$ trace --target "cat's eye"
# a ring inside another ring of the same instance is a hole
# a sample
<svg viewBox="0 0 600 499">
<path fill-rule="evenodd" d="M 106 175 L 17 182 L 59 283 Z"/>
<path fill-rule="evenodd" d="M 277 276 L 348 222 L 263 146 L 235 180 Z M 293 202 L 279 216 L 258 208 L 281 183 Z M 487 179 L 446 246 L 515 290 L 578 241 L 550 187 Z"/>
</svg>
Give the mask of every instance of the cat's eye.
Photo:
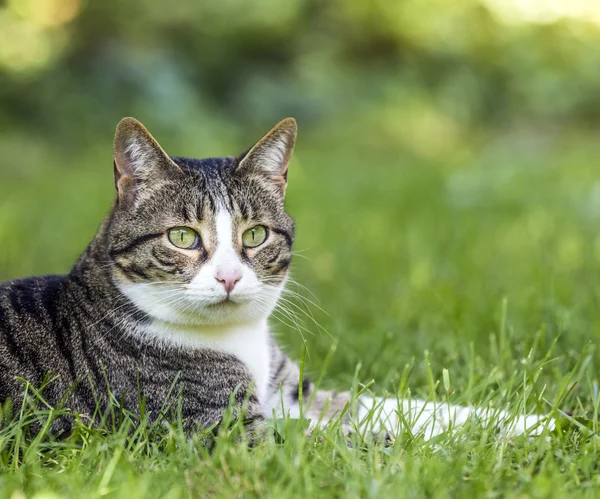
<svg viewBox="0 0 600 499">
<path fill-rule="evenodd" d="M 194 248 L 198 244 L 199 240 L 199 235 L 193 230 L 189 228 L 185 227 L 177 227 L 169 230 L 168 235 L 169 241 L 175 246 L 181 249 L 189 249 Z"/>
<path fill-rule="evenodd" d="M 245 247 L 253 248 L 258 246 L 264 243 L 267 238 L 268 234 L 268 230 L 265 226 L 258 225 L 245 231 L 242 236 L 242 242 Z"/>
</svg>

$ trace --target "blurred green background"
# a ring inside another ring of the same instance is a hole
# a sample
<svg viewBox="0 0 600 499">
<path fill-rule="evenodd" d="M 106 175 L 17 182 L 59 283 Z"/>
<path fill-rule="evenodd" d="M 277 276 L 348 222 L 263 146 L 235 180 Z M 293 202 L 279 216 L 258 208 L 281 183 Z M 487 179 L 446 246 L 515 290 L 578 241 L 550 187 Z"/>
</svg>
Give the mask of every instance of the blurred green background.
<svg viewBox="0 0 600 499">
<path fill-rule="evenodd" d="M 288 205 L 298 224 L 293 277 L 315 294 L 325 313 L 311 305 L 318 326 L 301 310 L 302 299 L 279 313 L 273 325 L 294 358 L 299 358 L 303 335 L 307 339 L 310 369 L 317 370 L 334 340 L 340 341 L 329 372 L 349 379 L 360 361 L 364 377 L 389 382 L 416 356 L 415 383 L 424 382 L 423 351 L 429 349 L 436 374 L 445 366 L 461 372 L 474 351 L 477 370 L 485 374 L 491 364 L 507 367 L 527 354 L 534 340 L 543 351 L 560 334 L 555 352 L 568 362 L 547 367 L 563 373 L 589 341 L 597 340 L 600 321 L 598 288 L 600 197 L 600 127 L 600 3 L 596 0 L 318 0 L 223 0 L 216 2 L 127 0 L 5 0 L 0 5 L 0 281 L 35 274 L 67 272 L 92 236 L 112 202 L 112 135 L 119 118 L 130 114 L 143 122 L 170 154 L 200 157 L 237 154 L 247 148 L 281 118 L 295 115 L 301 131 L 290 174 Z M 466 383 L 467 373 L 454 375 L 457 384 Z M 309 291 L 289 286 L 315 302 Z"/>
</svg>

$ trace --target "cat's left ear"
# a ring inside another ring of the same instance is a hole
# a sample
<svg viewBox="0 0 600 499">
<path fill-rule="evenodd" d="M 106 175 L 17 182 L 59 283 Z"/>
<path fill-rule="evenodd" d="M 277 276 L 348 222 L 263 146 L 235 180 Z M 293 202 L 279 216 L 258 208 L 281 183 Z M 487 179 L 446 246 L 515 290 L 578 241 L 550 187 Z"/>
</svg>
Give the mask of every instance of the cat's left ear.
<svg viewBox="0 0 600 499">
<path fill-rule="evenodd" d="M 292 154 L 296 139 L 297 131 L 297 125 L 294 118 L 287 118 L 279 123 L 256 144 L 240 161 L 237 171 L 244 172 L 256 172 L 264 175 L 273 181 L 281 190 L 284 194 L 287 184 L 287 177 L 288 165 Z"/>
<path fill-rule="evenodd" d="M 180 169 L 141 123 L 133 118 L 128 117 L 121 120 L 117 126 L 114 141 L 114 165 L 115 185 L 120 203 L 124 206 L 133 204 L 143 190 L 149 188 L 161 178 L 169 178 L 178 173 Z"/>
</svg>

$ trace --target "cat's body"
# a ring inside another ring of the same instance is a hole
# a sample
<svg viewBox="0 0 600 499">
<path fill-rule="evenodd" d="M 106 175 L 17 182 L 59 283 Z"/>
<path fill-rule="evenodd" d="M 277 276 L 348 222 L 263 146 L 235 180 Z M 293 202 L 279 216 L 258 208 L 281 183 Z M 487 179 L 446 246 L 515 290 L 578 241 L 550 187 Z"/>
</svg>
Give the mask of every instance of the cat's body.
<svg viewBox="0 0 600 499">
<path fill-rule="evenodd" d="M 134 413 L 139 413 L 140 394 L 145 398 L 145 409 L 155 416 L 175 397 L 167 395 L 177 386 L 183 390 L 181 413 L 188 423 L 209 426 L 219 421 L 232 393 L 239 404 L 248 402 L 248 417 L 259 419 L 281 413 L 282 398 L 294 417 L 298 401 L 299 369 L 281 350 L 269 335 L 266 324 L 260 324 L 256 330 L 240 327 L 216 335 L 223 345 L 214 344 L 213 348 L 168 345 L 138 337 L 134 331 L 149 325 L 139 321 L 144 318 L 131 305 L 124 305 L 124 298 L 109 283 L 103 294 L 91 289 L 85 284 L 93 270 L 83 268 L 80 262 L 69 276 L 38 277 L 14 281 L 0 287 L 0 401 L 10 398 L 18 404 L 22 399 L 25 379 L 34 387 L 40 387 L 49 373 L 55 378 L 46 387 L 43 394 L 46 401 L 55 406 L 64 401 L 65 405 L 77 413 L 90 416 L 98 409 L 102 414 L 107 407 L 106 387 Z M 317 418 L 327 402 L 330 414 L 341 410 L 349 399 L 348 394 L 319 393 L 324 401 L 308 412 Z M 258 362 L 265 385 L 258 387 L 251 367 Z M 313 385 L 305 381 L 303 385 L 303 397 L 308 400 Z M 235 354 L 236 347 L 243 342 L 247 350 Z M 60 428 L 64 429 L 69 420 L 62 419 Z M 265 354 L 254 356 L 263 346 Z M 248 389 L 256 385 L 256 392 Z M 247 359 L 249 366 L 239 358 Z M 235 337 L 242 335 L 240 343 Z"/>
<path fill-rule="evenodd" d="M 217 425 L 232 400 L 235 406 L 246 405 L 246 420 L 253 423 L 274 414 L 298 417 L 301 395 L 309 418 L 326 421 L 341 411 L 350 399 L 349 393 L 316 392 L 310 382 L 301 379 L 298 367 L 281 351 L 269 334 L 267 319 L 275 307 L 287 277 L 294 234 L 293 222 L 283 208 L 288 164 L 296 136 L 296 124 L 291 118 L 280 123 L 244 156 L 201 160 L 169 157 L 143 127 L 133 119 L 124 119 L 118 126 L 115 141 L 115 170 L 116 200 L 108 217 L 69 275 L 18 280 L 0 286 L 0 402 L 10 398 L 18 403 L 23 397 L 23 379 L 38 388 L 49 373 L 55 378 L 44 390 L 44 398 L 50 405 L 62 404 L 77 413 L 90 416 L 108 408 L 108 391 L 129 410 L 137 414 L 143 407 L 155 419 L 168 401 L 170 393 L 181 394 L 181 413 L 188 429 Z M 393 432 L 401 421 L 412 421 L 436 434 L 444 430 L 450 422 L 465 421 L 473 411 L 462 407 L 444 408 L 416 400 L 409 405 L 392 400 L 382 403 L 378 424 Z M 363 397 L 358 419 L 368 411 L 373 399 Z M 68 430 L 69 420 L 63 419 L 58 429 Z"/>
<path fill-rule="evenodd" d="M 240 158 L 207 159 L 167 158 L 139 124 L 124 119 L 116 138 L 116 179 L 119 197 L 98 233 L 69 275 L 16 280 L 0 286 L 0 401 L 10 398 L 19 403 L 24 389 L 22 378 L 38 388 L 49 373 L 55 379 L 44 389 L 45 400 L 53 406 L 62 402 L 77 413 L 90 415 L 107 407 L 107 386 L 129 411 L 139 412 L 142 398 L 149 414 L 157 416 L 168 400 L 169 391 L 182 394 L 181 414 L 188 425 L 206 427 L 218 423 L 232 396 L 239 405 L 247 403 L 246 419 L 257 420 L 270 415 L 274 409 L 281 414 L 281 397 L 293 413 L 298 401 L 299 370 L 278 347 L 269 334 L 267 319 L 283 286 L 290 261 L 294 225 L 283 209 L 283 187 L 252 165 L 239 175 Z M 234 227 L 253 217 L 252 224 L 269 222 L 270 241 L 261 252 L 238 245 Z M 173 247 L 166 234 L 171 227 L 193 226 L 202 242 L 191 250 Z M 246 271 L 230 294 L 212 274 Z M 272 147 L 280 147 L 286 139 L 290 153 L 295 135 L 295 124 L 288 120 L 278 132 L 284 137 Z M 332 404 L 331 411 L 340 410 L 348 397 L 343 395 L 343 403 Z M 303 396 L 308 397 L 313 386 L 305 382 Z M 288 161 L 281 156 L 278 168 L 285 169 Z M 194 286 L 194 280 L 205 278 L 202 284 Z M 135 164 L 142 156 L 147 164 Z"/>
</svg>

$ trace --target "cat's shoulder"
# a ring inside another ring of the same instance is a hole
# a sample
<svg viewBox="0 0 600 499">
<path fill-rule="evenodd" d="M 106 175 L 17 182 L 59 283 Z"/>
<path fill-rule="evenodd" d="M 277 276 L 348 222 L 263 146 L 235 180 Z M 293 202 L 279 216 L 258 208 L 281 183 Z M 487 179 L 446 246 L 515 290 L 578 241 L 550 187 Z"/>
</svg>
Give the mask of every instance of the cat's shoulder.
<svg viewBox="0 0 600 499">
<path fill-rule="evenodd" d="M 66 280 L 65 276 L 55 275 L 49 275 L 45 276 L 31 277 L 17 279 L 0 283 L 0 297 L 13 297 L 18 300 L 23 306 L 42 298 L 50 298 L 56 296 L 64 286 Z"/>
</svg>

